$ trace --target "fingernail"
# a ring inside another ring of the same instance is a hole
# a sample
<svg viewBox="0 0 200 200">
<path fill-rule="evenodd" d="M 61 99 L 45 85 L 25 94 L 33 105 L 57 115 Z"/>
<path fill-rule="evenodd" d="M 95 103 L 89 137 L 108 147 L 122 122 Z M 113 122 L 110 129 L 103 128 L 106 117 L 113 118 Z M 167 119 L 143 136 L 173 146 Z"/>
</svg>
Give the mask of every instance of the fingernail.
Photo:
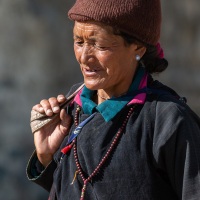
<svg viewBox="0 0 200 200">
<path fill-rule="evenodd" d="M 59 101 L 60 100 L 62 100 L 66 97 L 60 96 L 58 96 Z"/>
<path fill-rule="evenodd" d="M 61 109 L 57 106 L 53 108 L 53 112 L 56 112 L 60 110 Z"/>
<path fill-rule="evenodd" d="M 43 106 L 42 108 L 41 106 L 39 109 L 40 112 L 43 112 L 44 110 Z"/>
<path fill-rule="evenodd" d="M 52 114 L 52 110 L 50 109 L 49 108 L 46 112 L 48 116 L 49 115 Z"/>
</svg>

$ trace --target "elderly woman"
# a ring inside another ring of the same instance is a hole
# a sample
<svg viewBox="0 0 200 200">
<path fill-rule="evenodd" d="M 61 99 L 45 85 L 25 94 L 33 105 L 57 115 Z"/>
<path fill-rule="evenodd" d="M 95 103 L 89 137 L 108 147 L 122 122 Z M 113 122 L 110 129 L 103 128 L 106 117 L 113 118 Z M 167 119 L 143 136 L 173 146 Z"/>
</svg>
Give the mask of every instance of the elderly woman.
<svg viewBox="0 0 200 200">
<path fill-rule="evenodd" d="M 59 120 L 44 127 L 34 133 L 34 141 L 36 149 L 29 162 L 27 170 L 28 178 L 50 192 L 49 200 L 96 200 L 175 200 L 179 199 L 190 200 L 200 200 L 200 120 L 185 103 L 183 98 L 179 97 L 176 92 L 152 78 L 150 74 L 161 72 L 166 69 L 168 63 L 163 57 L 163 52 L 158 42 L 160 36 L 161 20 L 161 11 L 160 0 L 77 0 L 68 13 L 69 18 L 75 21 L 73 30 L 75 55 L 78 62 L 84 78 L 84 86 L 66 109 L 60 109 L 60 104 L 66 100 L 65 96 L 61 95 L 44 100 L 34 106 L 33 110 L 51 117 L 54 113 L 59 113 Z M 78 88 L 80 83 L 70 89 L 69 95 Z"/>
</svg>

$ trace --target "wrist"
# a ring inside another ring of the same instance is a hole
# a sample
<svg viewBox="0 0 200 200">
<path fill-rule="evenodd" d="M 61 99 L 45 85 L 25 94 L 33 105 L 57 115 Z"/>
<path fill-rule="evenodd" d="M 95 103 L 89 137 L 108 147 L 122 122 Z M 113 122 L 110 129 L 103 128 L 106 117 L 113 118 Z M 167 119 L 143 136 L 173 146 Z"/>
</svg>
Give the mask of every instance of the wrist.
<svg viewBox="0 0 200 200">
<path fill-rule="evenodd" d="M 47 167 L 49 163 L 53 160 L 53 155 L 51 154 L 40 154 L 36 152 L 37 153 L 37 157 L 40 163 L 45 167 Z"/>
</svg>

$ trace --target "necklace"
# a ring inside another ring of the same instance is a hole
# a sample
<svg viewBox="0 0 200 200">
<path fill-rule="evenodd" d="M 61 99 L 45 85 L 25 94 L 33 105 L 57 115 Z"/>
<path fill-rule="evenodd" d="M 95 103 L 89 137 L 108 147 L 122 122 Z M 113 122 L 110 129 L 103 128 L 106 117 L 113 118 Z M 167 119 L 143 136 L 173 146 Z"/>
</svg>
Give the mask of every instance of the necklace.
<svg viewBox="0 0 200 200">
<path fill-rule="evenodd" d="M 97 91 L 97 96 L 104 100 L 107 100 L 111 98 L 109 97 L 101 96 Z M 117 98 L 122 96 L 126 94 L 128 92 L 125 92 L 117 96 L 112 96 L 116 98 Z"/>
<path fill-rule="evenodd" d="M 110 99 L 110 98 L 102 96 L 101 97 L 97 91 L 97 96 L 104 100 L 106 100 Z"/>
<path fill-rule="evenodd" d="M 115 148 L 116 148 L 120 138 L 128 121 L 128 120 L 133 112 L 135 107 L 131 107 L 129 110 L 127 115 L 122 125 L 117 132 L 113 140 L 104 156 L 103 156 L 101 160 L 92 173 L 86 177 L 85 176 L 79 162 L 77 151 L 76 139 L 73 140 L 74 152 L 74 156 L 77 169 L 77 173 L 81 176 L 81 178 L 83 181 L 83 186 L 82 188 L 80 200 L 84 200 L 85 193 L 87 185 L 87 183 L 91 181 L 94 176 L 100 171 L 105 163 L 108 159 Z M 80 109 L 79 105 L 76 110 L 74 121 L 75 121 L 75 125 L 78 126 L 78 116 Z"/>
</svg>

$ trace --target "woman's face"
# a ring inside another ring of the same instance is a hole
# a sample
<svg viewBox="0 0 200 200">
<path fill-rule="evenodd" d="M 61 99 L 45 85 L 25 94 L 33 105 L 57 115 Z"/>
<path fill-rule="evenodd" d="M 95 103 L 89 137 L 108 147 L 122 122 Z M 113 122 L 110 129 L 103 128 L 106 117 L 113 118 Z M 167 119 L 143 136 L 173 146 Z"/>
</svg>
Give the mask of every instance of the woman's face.
<svg viewBox="0 0 200 200">
<path fill-rule="evenodd" d="M 92 90 L 97 90 L 102 89 L 108 93 L 111 93 L 116 95 L 126 89 L 128 89 L 131 83 L 136 69 L 137 63 L 135 59 L 137 53 L 137 48 L 138 48 L 136 44 L 126 45 L 122 37 L 112 33 L 112 28 L 96 22 L 75 22 L 74 31 L 74 49 L 76 58 L 80 65 L 86 87 Z"/>
</svg>

